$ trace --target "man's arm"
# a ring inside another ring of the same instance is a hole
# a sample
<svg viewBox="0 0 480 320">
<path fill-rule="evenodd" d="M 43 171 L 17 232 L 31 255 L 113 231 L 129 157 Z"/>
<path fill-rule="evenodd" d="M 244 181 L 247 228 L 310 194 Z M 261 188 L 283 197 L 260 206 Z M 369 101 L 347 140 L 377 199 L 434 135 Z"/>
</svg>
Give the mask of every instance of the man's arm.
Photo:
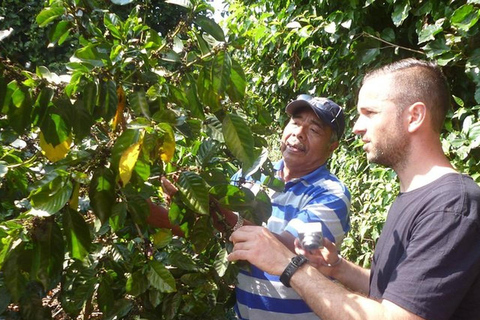
<svg viewBox="0 0 480 320">
<path fill-rule="evenodd" d="M 306 264 L 297 271 L 291 278 L 290 283 L 295 290 L 321 319 L 339 319 L 343 320 L 352 319 L 385 320 L 421 320 L 422 318 L 415 315 L 387 300 L 377 301 L 356 293 L 350 291 L 334 283 L 320 273 L 313 266 Z"/>
<path fill-rule="evenodd" d="M 336 284 L 322 274 L 313 266 L 306 264 L 299 268 L 292 276 L 290 283 L 293 287 L 319 317 L 323 319 L 369 319 L 394 320 L 398 319 L 405 320 L 420 320 L 423 319 L 386 300 L 380 302 L 367 298 L 363 295 L 352 292 Z M 246 260 L 263 270 L 271 274 L 280 275 L 289 263 L 294 254 L 287 248 L 270 232 L 266 229 L 261 227 L 247 227 L 239 229 L 231 235 L 231 240 L 234 244 L 233 252 L 228 257 L 229 261 L 238 260 Z M 344 272 L 349 270 L 348 265 L 343 261 L 346 265 Z"/>
<path fill-rule="evenodd" d="M 308 259 L 310 264 L 319 270 L 323 275 L 334 278 L 352 291 L 367 295 L 368 295 L 369 289 L 370 270 L 359 266 L 342 258 L 338 255 L 338 251 L 335 244 L 324 237 L 324 247 L 310 252 L 305 251 L 301 246 L 299 242 L 296 242 L 296 253 L 305 255 Z"/>
</svg>

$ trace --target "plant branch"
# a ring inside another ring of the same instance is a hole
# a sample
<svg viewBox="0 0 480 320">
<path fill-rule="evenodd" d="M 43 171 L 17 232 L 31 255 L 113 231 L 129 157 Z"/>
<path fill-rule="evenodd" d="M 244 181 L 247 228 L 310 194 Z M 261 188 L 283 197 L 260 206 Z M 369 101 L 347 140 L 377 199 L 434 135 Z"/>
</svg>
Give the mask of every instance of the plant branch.
<svg viewBox="0 0 480 320">
<path fill-rule="evenodd" d="M 425 55 L 425 52 L 402 46 L 392 43 L 381 38 L 370 34 L 366 32 L 362 32 L 361 36 L 372 38 L 376 40 L 389 45 L 389 46 L 401 49 L 412 52 L 417 53 L 423 55 Z"/>
</svg>

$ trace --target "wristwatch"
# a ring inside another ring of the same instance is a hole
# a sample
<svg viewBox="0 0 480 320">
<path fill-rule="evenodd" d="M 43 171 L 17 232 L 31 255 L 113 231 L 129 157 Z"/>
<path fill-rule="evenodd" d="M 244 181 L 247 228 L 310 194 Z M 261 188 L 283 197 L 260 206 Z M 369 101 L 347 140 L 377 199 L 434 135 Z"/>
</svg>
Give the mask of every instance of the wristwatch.
<svg viewBox="0 0 480 320">
<path fill-rule="evenodd" d="M 308 260 L 305 256 L 301 255 L 298 255 L 293 257 L 283 272 L 280 277 L 280 281 L 287 287 L 291 287 L 290 282 L 290 280 L 293 275 L 298 269 L 301 266 L 307 262 Z"/>
</svg>

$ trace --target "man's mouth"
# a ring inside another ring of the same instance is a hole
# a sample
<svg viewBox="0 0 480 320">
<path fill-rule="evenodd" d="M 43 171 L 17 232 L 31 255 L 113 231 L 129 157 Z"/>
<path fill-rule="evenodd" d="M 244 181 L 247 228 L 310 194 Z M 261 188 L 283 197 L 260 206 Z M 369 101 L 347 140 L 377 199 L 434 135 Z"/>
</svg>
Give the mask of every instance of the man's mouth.
<svg viewBox="0 0 480 320">
<path fill-rule="evenodd" d="M 298 152 L 304 152 L 305 150 L 305 146 L 303 144 L 299 143 L 293 143 L 287 142 L 287 146 L 290 150 Z"/>
</svg>

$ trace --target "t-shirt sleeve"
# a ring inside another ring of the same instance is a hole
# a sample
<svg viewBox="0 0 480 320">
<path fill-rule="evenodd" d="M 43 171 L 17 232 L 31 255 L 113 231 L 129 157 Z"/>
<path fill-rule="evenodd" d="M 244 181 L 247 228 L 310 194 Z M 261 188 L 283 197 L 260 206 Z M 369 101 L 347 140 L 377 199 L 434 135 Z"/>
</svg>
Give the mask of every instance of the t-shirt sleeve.
<svg viewBox="0 0 480 320">
<path fill-rule="evenodd" d="M 478 226 L 473 220 L 461 215 L 442 212 L 435 212 L 423 217 L 412 230 L 411 239 L 402 258 L 384 292 L 382 297 L 424 318 L 440 320 L 449 319 L 461 299 L 465 296 L 479 271 L 480 252 L 479 248 L 480 240 Z"/>
<path fill-rule="evenodd" d="M 320 222 L 322 225 L 322 232 L 324 237 L 335 243 L 339 246 L 350 228 L 349 217 L 349 209 L 350 203 L 348 195 L 342 194 L 342 195 L 325 192 L 318 194 L 309 201 L 287 225 L 285 229 L 297 238 L 305 223 Z"/>
</svg>

